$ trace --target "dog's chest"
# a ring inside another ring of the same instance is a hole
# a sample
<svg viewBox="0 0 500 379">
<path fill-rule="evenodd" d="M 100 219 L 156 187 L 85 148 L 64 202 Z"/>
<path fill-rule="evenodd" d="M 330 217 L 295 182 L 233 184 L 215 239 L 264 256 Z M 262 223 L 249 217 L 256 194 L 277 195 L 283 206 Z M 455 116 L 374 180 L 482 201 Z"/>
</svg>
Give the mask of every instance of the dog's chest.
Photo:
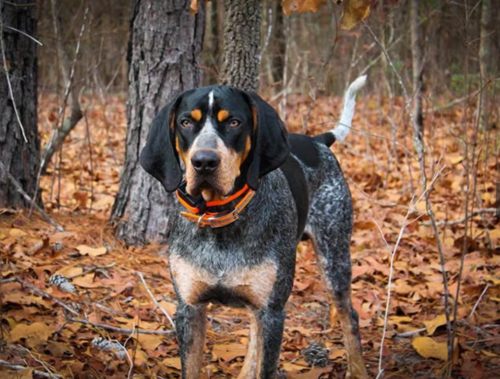
<svg viewBox="0 0 500 379">
<path fill-rule="evenodd" d="M 194 305 L 194 304 L 210 302 L 234 306 L 249 306 L 257 308 L 263 307 L 270 295 L 276 280 L 277 270 L 276 266 L 273 262 L 265 261 L 260 264 L 249 267 L 236 267 L 211 271 L 196 265 L 177 255 L 171 255 L 169 261 L 170 267 L 178 293 L 184 302 Z"/>
</svg>

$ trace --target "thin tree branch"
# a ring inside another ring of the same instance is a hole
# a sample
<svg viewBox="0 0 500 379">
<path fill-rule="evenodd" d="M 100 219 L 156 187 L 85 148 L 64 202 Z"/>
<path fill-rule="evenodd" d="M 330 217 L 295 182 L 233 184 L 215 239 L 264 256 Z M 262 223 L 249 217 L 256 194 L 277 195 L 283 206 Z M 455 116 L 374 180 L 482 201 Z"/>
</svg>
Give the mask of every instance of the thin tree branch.
<svg viewBox="0 0 500 379">
<path fill-rule="evenodd" d="M 24 366 L 10 363 L 2 360 L 0 360 L 0 366 L 2 366 L 8 368 L 8 369 L 18 371 L 30 369 L 31 367 Z M 41 371 L 37 370 L 33 370 L 33 374 L 39 376 L 46 378 L 59 379 L 63 379 L 63 376 L 56 374 L 52 373 L 48 373 Z"/>
<path fill-rule="evenodd" d="M 51 218 L 47 214 L 42 208 L 35 203 L 34 199 L 31 199 L 27 193 L 24 190 L 20 184 L 12 175 L 6 168 L 0 160 L 0 168 L 7 176 L 11 182 L 21 194 L 29 204 L 30 202 L 34 208 L 46 219 L 46 221 L 56 228 L 56 230 L 61 232 L 65 230 Z"/>
<path fill-rule="evenodd" d="M 141 272 L 137 271 L 136 273 L 139 277 L 146 290 L 151 298 L 155 304 L 162 312 L 168 320 L 170 323 L 173 329 L 175 330 L 175 325 L 172 319 L 166 310 L 162 307 L 161 307 L 148 287 L 146 283 L 143 275 Z"/>
<path fill-rule="evenodd" d="M 454 225 L 460 224 L 464 222 L 468 219 L 472 218 L 478 215 L 487 214 L 496 214 L 500 210 L 496 208 L 487 208 L 483 209 L 477 210 L 460 219 L 451 221 L 444 220 L 436 223 L 437 226 L 441 226 Z M 424 222 L 423 225 L 428 226 L 432 226 L 431 222 Z"/>
<path fill-rule="evenodd" d="M 69 322 L 74 322 L 92 326 L 97 328 L 101 328 L 107 330 L 120 333 L 126 334 L 128 335 L 132 333 L 144 334 L 161 335 L 165 335 L 173 333 L 171 330 L 161 331 L 163 330 L 154 331 L 150 330 L 138 329 L 129 329 L 111 326 L 106 324 L 94 323 L 87 320 L 71 318 L 70 316 L 65 319 Z"/>
<path fill-rule="evenodd" d="M 383 52 L 390 66 L 397 78 L 402 89 L 405 101 L 405 106 L 410 116 L 410 121 L 412 125 L 414 134 L 413 138 L 422 177 L 422 184 L 425 196 L 426 209 L 430 218 L 435 236 L 442 271 L 444 292 L 444 301 L 447 330 L 448 350 L 448 360 L 451 364 L 453 355 L 453 335 L 449 304 L 449 294 L 447 274 L 445 263 L 445 259 L 438 228 L 432 209 L 429 192 L 427 190 L 428 185 L 427 180 L 427 175 L 425 169 L 425 165 L 423 145 L 423 133 L 419 130 L 415 121 L 415 117 L 412 111 L 412 102 L 409 96 L 403 81 L 392 60 L 387 52 L 373 31 L 365 21 L 363 24 Z"/>
<path fill-rule="evenodd" d="M 78 315 L 79 313 L 70 307 L 62 301 L 52 296 L 41 290 L 35 286 L 17 277 L 0 280 L 0 285 L 3 284 L 15 282 L 20 283 L 21 285 L 30 289 L 35 293 L 40 296 L 50 300 L 62 307 L 69 312 L 73 314 Z"/>
<path fill-rule="evenodd" d="M 19 33 L 25 36 L 30 39 L 36 43 L 41 46 L 43 46 L 43 44 L 38 40 L 32 36 L 26 33 L 25 32 L 13 27 L 7 25 L 3 25 L 4 28 L 10 29 Z"/>
</svg>

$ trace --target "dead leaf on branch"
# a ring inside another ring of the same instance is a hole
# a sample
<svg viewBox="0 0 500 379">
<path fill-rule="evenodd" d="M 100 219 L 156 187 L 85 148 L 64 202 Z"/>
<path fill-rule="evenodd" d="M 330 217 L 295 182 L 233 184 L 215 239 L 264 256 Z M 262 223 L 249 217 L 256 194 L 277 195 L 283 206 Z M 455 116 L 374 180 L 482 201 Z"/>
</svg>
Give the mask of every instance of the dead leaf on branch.
<svg viewBox="0 0 500 379">
<path fill-rule="evenodd" d="M 368 17 L 370 13 L 370 0 L 345 0 L 342 16 L 341 17 L 340 28 L 344 30 L 349 30 L 357 26 L 360 22 Z"/>
<path fill-rule="evenodd" d="M 282 5 L 283 11 L 285 15 L 289 15 L 294 12 L 301 13 L 311 12 L 316 12 L 321 4 L 327 0 L 283 0 Z"/>
</svg>

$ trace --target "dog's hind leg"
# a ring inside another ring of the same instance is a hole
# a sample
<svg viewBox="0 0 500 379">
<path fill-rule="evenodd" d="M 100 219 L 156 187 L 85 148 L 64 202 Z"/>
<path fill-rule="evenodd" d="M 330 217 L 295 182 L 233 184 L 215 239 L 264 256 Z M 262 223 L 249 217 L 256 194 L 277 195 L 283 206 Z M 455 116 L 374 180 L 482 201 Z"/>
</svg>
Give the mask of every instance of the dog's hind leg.
<svg viewBox="0 0 500 379">
<path fill-rule="evenodd" d="M 237 379 L 272 379 L 276 377 L 277 369 L 281 346 L 285 316 L 285 312 L 283 308 L 277 307 L 276 309 L 265 307 L 264 309 L 251 311 L 250 320 L 250 337 L 243 367 Z"/>
<path fill-rule="evenodd" d="M 257 374 L 260 368 L 262 360 L 263 336 L 263 330 L 261 321 L 253 311 L 250 311 L 250 327 L 249 340 L 243 366 L 237 379 L 257 379 Z"/>
<path fill-rule="evenodd" d="M 350 254 L 350 239 L 352 228 L 352 207 L 348 194 L 344 197 L 331 197 L 326 201 L 319 201 L 312 206 L 306 233 L 310 236 L 314 246 L 318 267 L 321 273 L 322 279 L 333 301 L 331 309 L 331 320 L 335 318 L 339 320 L 344 337 L 347 355 L 348 367 L 346 377 L 354 379 L 366 379 L 367 375 L 361 352 L 361 347 L 357 312 L 353 308 L 351 301 L 351 282 L 352 274 Z"/>
<path fill-rule="evenodd" d="M 203 358 L 203 352 L 205 339 L 206 325 L 206 305 L 200 305 L 194 306 L 183 303 L 180 303 L 177 309 L 176 318 L 176 329 L 181 359 L 182 371 L 182 379 L 196 379 L 200 378 Z"/>
</svg>

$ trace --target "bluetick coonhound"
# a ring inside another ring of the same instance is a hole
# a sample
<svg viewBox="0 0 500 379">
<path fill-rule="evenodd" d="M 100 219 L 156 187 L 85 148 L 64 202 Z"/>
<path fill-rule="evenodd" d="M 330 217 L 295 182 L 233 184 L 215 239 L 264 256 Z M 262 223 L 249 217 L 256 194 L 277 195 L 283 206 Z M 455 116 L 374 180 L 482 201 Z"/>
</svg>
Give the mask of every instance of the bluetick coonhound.
<svg viewBox="0 0 500 379">
<path fill-rule="evenodd" d="M 366 378 L 367 373 L 362 359 L 357 314 L 351 303 L 351 276 L 350 243 L 353 221 L 353 210 L 350 192 L 337 161 L 329 148 L 335 141 L 344 139 L 349 132 L 355 105 L 355 94 L 364 84 L 367 77 L 359 77 L 347 90 L 339 126 L 332 131 L 313 137 L 288 133 L 275 110 L 255 93 L 248 93 L 232 87 L 212 86 L 187 91 L 162 109 L 153 122 L 147 142 L 140 158 L 141 166 L 162 184 L 167 192 L 177 191 L 180 210 L 174 217 L 170 233 L 169 265 L 179 303 L 176 318 L 176 326 L 182 365 L 182 379 L 200 378 L 206 326 L 206 306 L 209 302 L 250 309 L 251 322 L 249 343 L 240 379 L 275 379 L 280 353 L 285 316 L 285 304 L 292 290 L 297 244 L 302 239 L 312 239 L 323 281 L 333 301 L 334 309 L 344 334 L 348 361 L 347 377 Z"/>
</svg>

